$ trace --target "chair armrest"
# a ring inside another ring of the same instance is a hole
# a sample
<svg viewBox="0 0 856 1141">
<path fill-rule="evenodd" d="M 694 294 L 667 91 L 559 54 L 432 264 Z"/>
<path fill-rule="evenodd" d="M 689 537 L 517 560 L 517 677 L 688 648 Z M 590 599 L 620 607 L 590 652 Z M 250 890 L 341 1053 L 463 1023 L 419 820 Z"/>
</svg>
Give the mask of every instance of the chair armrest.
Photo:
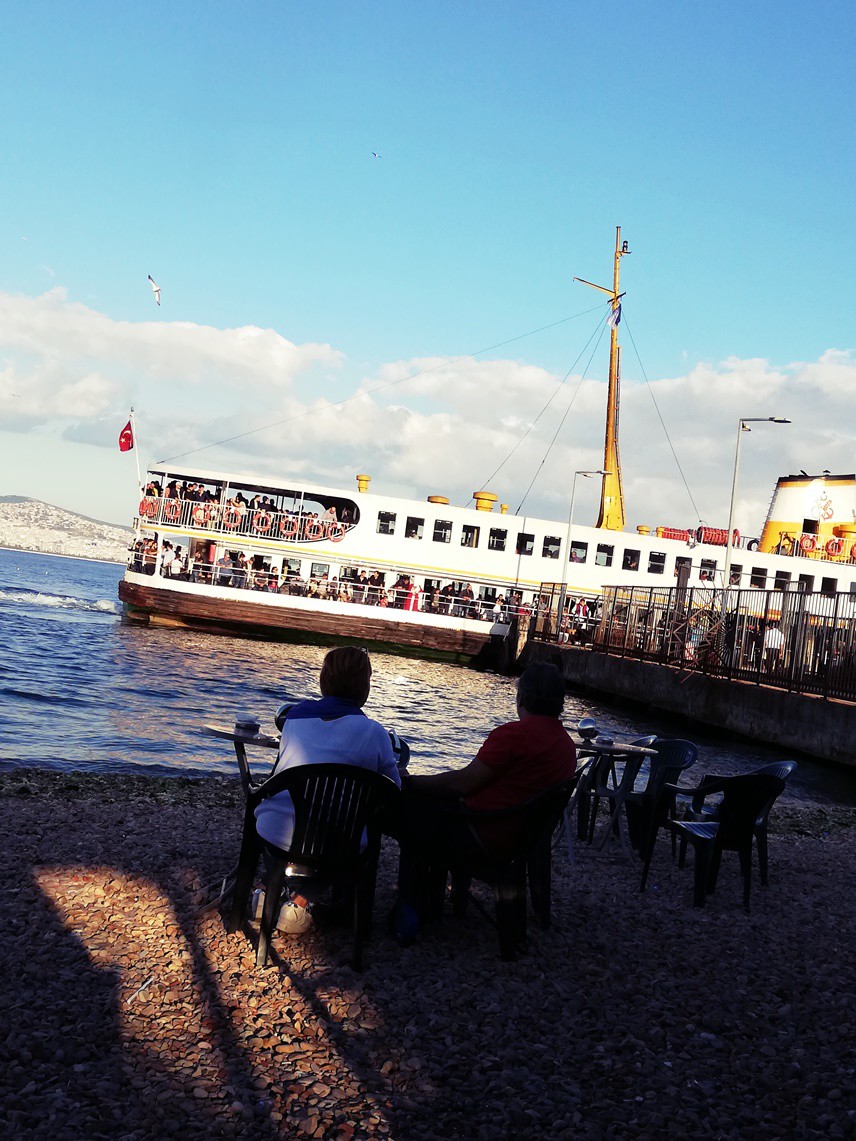
<svg viewBox="0 0 856 1141">
<path fill-rule="evenodd" d="M 666 784 L 663 788 L 674 795 L 690 796 L 692 800 L 691 806 L 693 812 L 701 812 L 706 798 L 712 794 L 723 791 L 732 778 L 711 774 L 704 774 L 699 783 L 695 788 L 689 788 L 673 784 Z"/>
</svg>

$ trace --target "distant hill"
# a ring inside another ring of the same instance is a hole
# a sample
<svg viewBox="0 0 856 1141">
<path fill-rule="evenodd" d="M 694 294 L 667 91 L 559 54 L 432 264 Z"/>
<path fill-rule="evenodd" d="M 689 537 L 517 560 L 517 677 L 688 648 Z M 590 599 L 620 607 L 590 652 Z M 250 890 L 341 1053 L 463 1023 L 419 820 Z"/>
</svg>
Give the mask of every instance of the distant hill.
<svg viewBox="0 0 856 1141">
<path fill-rule="evenodd" d="M 125 563 L 131 534 L 130 529 L 99 521 L 38 500 L 20 496 L 1 496 L 0 501 L 0 546 L 41 553 L 63 555 Z"/>
</svg>

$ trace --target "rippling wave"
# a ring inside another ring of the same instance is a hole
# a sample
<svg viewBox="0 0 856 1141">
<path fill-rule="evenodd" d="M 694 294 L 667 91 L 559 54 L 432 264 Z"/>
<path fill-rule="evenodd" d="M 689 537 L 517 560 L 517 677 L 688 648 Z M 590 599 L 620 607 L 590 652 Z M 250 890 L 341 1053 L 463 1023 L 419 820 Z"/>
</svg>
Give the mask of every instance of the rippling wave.
<svg viewBox="0 0 856 1141">
<path fill-rule="evenodd" d="M 119 603 L 106 599 L 100 599 L 93 601 L 72 596 L 53 594 L 23 587 L 0 586 L 0 604 L 6 602 L 19 605 L 31 605 L 94 612 L 119 614 L 120 610 Z"/>
</svg>

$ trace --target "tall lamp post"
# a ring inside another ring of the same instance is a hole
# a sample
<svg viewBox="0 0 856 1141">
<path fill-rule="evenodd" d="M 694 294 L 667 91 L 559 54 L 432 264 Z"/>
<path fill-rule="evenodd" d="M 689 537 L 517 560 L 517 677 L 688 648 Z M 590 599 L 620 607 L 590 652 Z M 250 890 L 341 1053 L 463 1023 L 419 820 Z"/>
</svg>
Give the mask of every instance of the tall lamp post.
<svg viewBox="0 0 856 1141">
<path fill-rule="evenodd" d="M 730 586 L 730 577 L 733 543 L 733 526 L 742 434 L 752 430 L 747 426 L 752 423 L 761 423 L 790 424 L 791 420 L 780 417 L 758 417 L 756 418 L 743 418 L 739 419 L 728 521 L 726 547 L 724 575 L 724 598 Z"/>
<path fill-rule="evenodd" d="M 612 473 L 603 470 L 579 470 L 574 472 L 566 536 L 566 548 L 563 558 L 562 574 L 559 601 L 558 624 L 558 632 L 560 632 L 564 611 L 568 564 L 571 556 L 571 538 L 577 477 L 582 476 L 588 478 L 598 476 L 603 477 Z"/>
</svg>

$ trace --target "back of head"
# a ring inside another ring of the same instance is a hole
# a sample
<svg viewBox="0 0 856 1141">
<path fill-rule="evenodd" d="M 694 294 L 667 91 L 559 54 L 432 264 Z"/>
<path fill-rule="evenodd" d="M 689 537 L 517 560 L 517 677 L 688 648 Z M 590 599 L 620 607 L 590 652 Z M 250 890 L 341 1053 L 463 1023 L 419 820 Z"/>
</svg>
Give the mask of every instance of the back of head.
<svg viewBox="0 0 856 1141">
<path fill-rule="evenodd" d="M 350 701 L 359 706 L 364 705 L 369 695 L 372 669 L 367 651 L 357 647 L 343 646 L 329 651 L 325 656 L 320 675 L 320 688 L 323 696 L 331 696 Z"/>
<path fill-rule="evenodd" d="M 529 665 L 520 676 L 517 687 L 518 704 L 530 714 L 557 717 L 561 715 L 565 694 L 565 685 L 563 677 L 557 666 L 551 663 L 541 662 Z"/>
</svg>

